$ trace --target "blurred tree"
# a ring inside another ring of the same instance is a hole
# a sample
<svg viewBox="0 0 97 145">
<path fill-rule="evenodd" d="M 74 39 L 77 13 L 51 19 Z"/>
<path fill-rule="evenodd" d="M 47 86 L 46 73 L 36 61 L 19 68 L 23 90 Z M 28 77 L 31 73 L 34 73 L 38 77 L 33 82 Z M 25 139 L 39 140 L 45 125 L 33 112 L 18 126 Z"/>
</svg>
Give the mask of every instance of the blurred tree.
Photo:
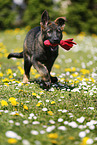
<svg viewBox="0 0 97 145">
<path fill-rule="evenodd" d="M 97 34 L 97 0 L 0 0 L 0 29 L 7 29 L 19 26 L 23 26 L 30 25 L 32 28 L 36 26 L 40 25 L 41 16 L 42 12 L 46 9 L 48 11 L 51 18 L 51 20 L 53 20 L 57 18 L 59 16 L 66 16 L 67 20 L 65 30 L 68 33 L 79 33 L 83 31 L 87 33 L 93 33 Z"/>
<path fill-rule="evenodd" d="M 24 0 L 13 0 L 12 10 L 17 13 L 16 14 L 16 15 L 14 23 L 15 26 L 22 26 L 23 20 L 22 20 L 24 12 L 26 8 L 26 5 Z"/>
<path fill-rule="evenodd" d="M 68 11 L 66 15 L 67 15 L 68 25 L 67 23 L 66 31 L 69 33 L 80 33 L 81 31 L 92 33 L 96 33 L 97 35 L 97 0 L 71 0 L 71 4 L 68 7 Z"/>
<path fill-rule="evenodd" d="M 10 0 L 0 0 L 0 29 L 6 29 L 7 27 L 7 29 L 12 27 L 13 26 L 13 22 L 15 14 L 12 10 L 12 1 Z"/>
<path fill-rule="evenodd" d="M 51 18 L 52 19 L 54 20 L 57 16 L 59 16 L 58 6 L 59 6 L 58 4 L 56 9 L 56 5 L 54 8 L 54 2 L 51 0 L 26 0 L 26 5 L 27 5 L 26 9 L 24 13 L 23 22 L 24 20 L 25 25 L 30 25 L 32 28 L 38 25 L 40 25 L 41 15 L 45 9 L 48 11 Z"/>
</svg>

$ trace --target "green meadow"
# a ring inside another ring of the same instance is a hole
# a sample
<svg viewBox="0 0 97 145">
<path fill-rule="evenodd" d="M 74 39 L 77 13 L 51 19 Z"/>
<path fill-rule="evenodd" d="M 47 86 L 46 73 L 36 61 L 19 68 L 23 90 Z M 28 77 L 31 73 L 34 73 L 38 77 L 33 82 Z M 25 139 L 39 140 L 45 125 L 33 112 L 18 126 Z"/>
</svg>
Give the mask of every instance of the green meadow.
<svg viewBox="0 0 97 145">
<path fill-rule="evenodd" d="M 49 90 L 44 89 L 41 80 L 40 76 L 36 70 L 32 67 L 30 74 L 31 78 L 30 77 L 29 83 L 25 84 L 22 82 L 24 70 L 23 69 L 23 59 L 12 59 L 8 60 L 7 55 L 12 52 L 21 52 L 23 48 L 23 42 L 29 28 L 28 26 L 24 29 L 20 29 L 8 30 L 0 32 L 0 145 L 7 145 L 11 144 L 20 145 L 89 145 L 87 144 L 97 145 L 97 35 L 88 36 L 83 32 L 77 35 L 69 35 L 64 32 L 63 35 L 63 39 L 73 38 L 77 45 L 73 47 L 69 52 L 60 47 L 59 50 L 59 56 L 55 62 L 51 72 L 52 76 L 58 76 L 58 83 L 52 84 Z"/>
</svg>

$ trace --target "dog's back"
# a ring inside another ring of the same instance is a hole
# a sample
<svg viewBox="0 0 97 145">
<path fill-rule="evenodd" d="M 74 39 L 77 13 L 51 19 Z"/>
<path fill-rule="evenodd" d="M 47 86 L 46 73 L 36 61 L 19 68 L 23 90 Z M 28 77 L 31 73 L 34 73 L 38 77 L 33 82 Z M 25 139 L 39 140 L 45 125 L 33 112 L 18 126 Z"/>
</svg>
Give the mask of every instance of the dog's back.
<svg viewBox="0 0 97 145">
<path fill-rule="evenodd" d="M 31 49 L 33 47 L 35 39 L 37 36 L 37 35 L 40 31 L 40 27 L 36 27 L 32 29 L 31 29 L 26 36 L 25 40 L 24 41 L 24 45 L 26 42 L 27 49 Z M 25 50 L 25 45 L 24 48 Z"/>
<path fill-rule="evenodd" d="M 36 27 L 32 29 L 28 32 L 24 41 L 24 45 L 23 46 L 24 50 L 20 53 L 11 53 L 8 55 L 8 59 L 9 59 L 13 57 L 18 58 L 23 58 L 24 57 L 24 53 L 26 53 L 26 52 L 31 54 L 33 49 L 34 49 L 34 45 L 35 39 L 37 36 L 37 35 L 40 31 L 40 27 Z"/>
</svg>

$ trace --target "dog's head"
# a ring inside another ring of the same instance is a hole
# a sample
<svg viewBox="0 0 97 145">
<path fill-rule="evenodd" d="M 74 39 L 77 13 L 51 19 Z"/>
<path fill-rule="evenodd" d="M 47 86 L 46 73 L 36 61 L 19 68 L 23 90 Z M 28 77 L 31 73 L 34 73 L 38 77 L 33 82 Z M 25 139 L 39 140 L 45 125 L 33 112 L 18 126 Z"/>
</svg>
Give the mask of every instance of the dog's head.
<svg viewBox="0 0 97 145">
<path fill-rule="evenodd" d="M 41 23 L 40 21 L 41 29 L 44 42 L 45 40 L 49 40 L 50 42 L 50 43 L 54 44 L 58 44 L 62 38 L 62 30 L 64 29 L 66 18 L 64 17 L 59 17 L 53 22 L 50 21 L 50 18 L 48 12 L 45 10 L 42 14 L 41 19 Z"/>
</svg>

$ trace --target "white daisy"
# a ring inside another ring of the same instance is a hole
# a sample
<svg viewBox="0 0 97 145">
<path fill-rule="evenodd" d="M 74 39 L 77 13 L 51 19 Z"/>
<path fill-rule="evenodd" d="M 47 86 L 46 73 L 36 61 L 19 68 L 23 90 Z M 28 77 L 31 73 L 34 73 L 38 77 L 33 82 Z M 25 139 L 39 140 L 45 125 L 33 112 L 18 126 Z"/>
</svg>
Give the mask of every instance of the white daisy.
<svg viewBox="0 0 97 145">
<path fill-rule="evenodd" d="M 68 125 L 72 127 L 73 128 L 77 128 L 78 126 L 76 122 L 73 121 L 68 124 Z"/>
<path fill-rule="evenodd" d="M 36 135 L 38 135 L 38 131 L 34 130 L 33 131 L 32 129 L 31 134 Z"/>
<path fill-rule="evenodd" d="M 22 141 L 23 145 L 30 145 L 30 142 L 28 140 L 24 139 Z"/>
<path fill-rule="evenodd" d="M 84 138 L 86 136 L 86 132 L 85 131 L 81 131 L 79 134 L 80 139 L 81 138 Z"/>
<path fill-rule="evenodd" d="M 93 144 L 93 140 L 91 138 L 87 140 L 86 143 L 89 144 Z"/>
<path fill-rule="evenodd" d="M 64 119 L 60 118 L 59 117 L 58 122 L 62 122 L 63 120 Z"/>
<path fill-rule="evenodd" d="M 37 125 L 35 124 L 39 124 L 41 123 L 37 121 L 33 121 L 32 124 Z"/>
<path fill-rule="evenodd" d="M 78 118 L 77 120 L 79 123 L 83 123 L 85 119 L 85 117 L 81 116 L 83 117 Z"/>
<path fill-rule="evenodd" d="M 5 133 L 6 137 L 11 138 L 16 138 L 16 140 L 18 136 L 17 133 L 16 133 L 13 131 L 8 131 Z"/>
<path fill-rule="evenodd" d="M 28 124 L 30 122 L 28 120 L 24 120 L 23 123 L 24 124 Z"/>
<path fill-rule="evenodd" d="M 43 108 L 42 111 L 47 111 L 47 108 Z"/>
<path fill-rule="evenodd" d="M 59 126 L 58 129 L 64 131 L 66 130 L 66 127 L 64 126 Z"/>
<path fill-rule="evenodd" d="M 55 129 L 55 126 L 54 125 L 52 126 L 47 127 L 46 131 L 49 132 L 50 132 Z"/>
</svg>

